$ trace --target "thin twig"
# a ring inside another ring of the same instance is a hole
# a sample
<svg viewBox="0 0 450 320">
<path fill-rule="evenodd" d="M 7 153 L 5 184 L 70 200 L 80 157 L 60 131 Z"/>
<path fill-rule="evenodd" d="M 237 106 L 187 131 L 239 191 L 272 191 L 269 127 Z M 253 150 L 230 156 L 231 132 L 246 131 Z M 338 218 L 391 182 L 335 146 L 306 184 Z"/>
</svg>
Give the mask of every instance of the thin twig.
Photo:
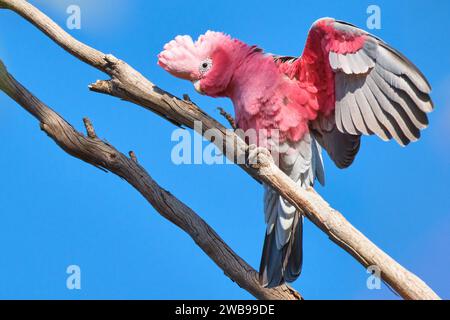
<svg viewBox="0 0 450 320">
<path fill-rule="evenodd" d="M 134 151 L 129 151 L 129 155 L 131 160 L 132 160 L 136 163 L 138 163 L 137 158 Z"/>
<path fill-rule="evenodd" d="M 217 109 L 219 110 L 220 114 L 221 115 L 228 121 L 231 127 L 235 130 L 237 129 L 237 126 L 234 119 L 232 115 L 226 112 L 223 108 L 219 107 Z"/>
<path fill-rule="evenodd" d="M 97 138 L 97 136 L 95 132 L 95 130 L 89 118 L 85 117 L 83 120 L 86 130 L 88 137 L 93 138 L 93 139 Z"/>
<path fill-rule="evenodd" d="M 183 100 L 187 102 L 192 102 L 192 101 L 189 95 L 185 93 L 184 95 L 183 93 Z"/>
</svg>

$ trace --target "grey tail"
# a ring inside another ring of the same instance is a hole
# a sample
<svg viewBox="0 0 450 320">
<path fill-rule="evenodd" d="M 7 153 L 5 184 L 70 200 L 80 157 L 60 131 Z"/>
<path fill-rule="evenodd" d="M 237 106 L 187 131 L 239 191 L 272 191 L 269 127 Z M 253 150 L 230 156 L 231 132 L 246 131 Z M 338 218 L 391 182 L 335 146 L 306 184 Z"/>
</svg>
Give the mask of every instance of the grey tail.
<svg viewBox="0 0 450 320">
<path fill-rule="evenodd" d="M 299 212 L 296 212 L 292 226 L 291 236 L 288 242 L 280 249 L 277 247 L 276 232 L 266 233 L 260 267 L 259 277 L 261 285 L 265 287 L 272 288 L 283 284 L 286 282 L 293 282 L 301 275 L 303 256 L 302 248 L 303 226 L 303 218 Z"/>
<path fill-rule="evenodd" d="M 260 267 L 260 283 L 266 287 L 275 287 L 287 282 L 293 282 L 299 277 L 302 269 L 303 254 L 302 250 L 303 222 L 303 212 L 299 211 L 269 186 L 264 185 L 264 207 L 265 221 L 267 225 L 265 239 Z M 315 179 L 324 184 L 324 172 L 320 146 L 312 135 L 306 134 L 299 142 L 286 142 L 287 146 L 280 146 L 280 150 L 284 150 L 280 159 L 280 168 L 300 187 L 307 188 L 314 185 Z"/>
</svg>

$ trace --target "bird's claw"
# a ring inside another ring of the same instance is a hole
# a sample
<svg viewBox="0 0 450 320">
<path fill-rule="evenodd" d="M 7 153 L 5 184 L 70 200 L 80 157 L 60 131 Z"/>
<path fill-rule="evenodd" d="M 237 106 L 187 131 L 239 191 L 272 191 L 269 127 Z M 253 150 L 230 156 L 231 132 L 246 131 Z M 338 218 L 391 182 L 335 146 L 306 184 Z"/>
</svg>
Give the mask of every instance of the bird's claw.
<svg viewBox="0 0 450 320">
<path fill-rule="evenodd" d="M 269 150 L 263 147 L 259 147 L 255 144 L 251 144 L 248 148 L 247 165 L 252 166 L 257 166 L 261 164 L 260 162 L 260 158 L 261 154 L 262 154 L 270 158 L 271 158 L 271 154 Z"/>
</svg>

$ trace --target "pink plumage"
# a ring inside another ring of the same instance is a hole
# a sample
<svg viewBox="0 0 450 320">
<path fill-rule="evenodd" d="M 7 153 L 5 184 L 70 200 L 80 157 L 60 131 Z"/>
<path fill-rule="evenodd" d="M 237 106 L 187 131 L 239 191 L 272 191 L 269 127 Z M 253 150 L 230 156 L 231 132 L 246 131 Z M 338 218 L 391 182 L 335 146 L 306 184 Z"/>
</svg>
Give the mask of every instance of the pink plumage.
<svg viewBox="0 0 450 320">
<path fill-rule="evenodd" d="M 325 148 L 331 158 L 339 168 L 346 168 L 352 163 L 359 149 L 361 135 L 376 135 L 385 140 L 394 139 L 403 146 L 420 138 L 420 131 L 428 125 L 427 113 L 432 111 L 433 105 L 430 96 L 431 88 L 424 76 L 407 58 L 381 40 L 352 25 L 329 18 L 324 18 L 315 22 L 310 30 L 302 56 L 298 58 L 277 56 L 266 54 L 256 46 L 249 46 L 222 33 L 208 31 L 195 42 L 188 36 L 179 36 L 167 44 L 159 56 L 158 64 L 175 76 L 193 82 L 197 91 L 213 97 L 228 97 L 233 101 L 238 128 L 245 130 L 252 129 L 269 139 L 257 140 L 260 146 L 266 147 L 274 154 L 281 156 L 279 167 L 302 187 L 311 187 L 316 179 L 323 183 L 324 177 L 321 148 Z M 267 229 L 260 269 L 260 278 L 263 285 L 270 287 L 295 280 L 301 272 L 302 256 L 302 213 L 298 211 L 269 187 L 265 187 L 264 205 Z M 279 145 L 274 145 L 272 137 L 277 137 Z"/>
<path fill-rule="evenodd" d="M 255 46 L 249 46 L 224 34 L 209 31 L 194 43 L 189 36 L 179 36 L 164 46 L 164 50 L 159 56 L 158 64 L 175 76 L 192 81 L 200 81 L 200 89 L 202 93 L 212 96 L 223 96 L 230 97 L 234 103 L 237 123 L 241 129 L 267 129 L 270 137 L 272 129 L 280 130 L 282 139 L 288 138 L 295 141 L 299 140 L 307 130 L 307 121 L 312 120 L 317 116 L 318 106 L 314 97 L 317 93 L 310 89 L 301 87 L 297 80 L 287 78 L 286 74 L 274 60 L 272 56 L 266 55 Z M 201 71 L 201 62 L 211 58 L 213 68 L 204 74 Z"/>
<path fill-rule="evenodd" d="M 202 35 L 201 35 L 195 43 L 189 35 L 178 36 L 164 46 L 164 51 L 161 52 L 158 57 L 158 64 L 173 75 L 188 80 L 199 79 L 201 76 L 199 68 L 201 62 L 209 57 L 213 50 L 226 41 L 229 42 L 231 38 L 221 33 L 209 31 Z"/>
</svg>

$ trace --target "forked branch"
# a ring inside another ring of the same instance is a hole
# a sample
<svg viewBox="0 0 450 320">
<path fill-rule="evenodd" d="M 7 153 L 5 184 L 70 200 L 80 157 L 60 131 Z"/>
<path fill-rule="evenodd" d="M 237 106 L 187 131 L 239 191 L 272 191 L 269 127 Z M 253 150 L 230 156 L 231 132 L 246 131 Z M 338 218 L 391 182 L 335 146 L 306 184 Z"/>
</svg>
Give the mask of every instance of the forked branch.
<svg viewBox="0 0 450 320">
<path fill-rule="evenodd" d="M 40 122 L 41 129 L 64 150 L 71 155 L 104 170 L 110 171 L 124 179 L 143 195 L 148 202 L 164 217 L 172 222 L 190 235 L 197 244 L 224 272 L 228 277 L 257 298 L 262 299 L 280 299 L 295 300 L 302 299 L 299 293 L 286 285 L 272 289 L 263 288 L 259 283 L 257 272 L 233 251 L 206 222 L 187 206 L 170 193 L 159 186 L 151 177 L 142 166 L 138 164 L 134 152 L 130 151 L 130 159 L 109 144 L 98 138 L 92 124 L 88 118 L 83 118 L 87 136 L 80 133 L 60 116 L 37 98 L 19 83 L 9 74 L 0 60 L 0 89 L 6 93 Z"/>
<path fill-rule="evenodd" d="M 214 139 L 213 143 L 217 145 L 230 159 L 234 161 L 247 151 L 248 147 L 242 139 L 209 116 L 195 104 L 190 101 L 179 99 L 159 88 L 126 63 L 111 55 L 107 55 L 78 41 L 68 34 L 53 21 L 29 3 L 23 0 L 0 0 L 0 5 L 14 11 L 29 21 L 43 32 L 51 39 L 71 54 L 88 64 L 104 72 L 110 76 L 109 80 L 99 81 L 90 86 L 90 90 L 110 95 L 129 101 L 148 109 L 177 125 L 194 128 L 194 122 L 198 121 L 202 123 L 201 129 L 197 129 L 201 135 L 207 130 L 212 129 L 221 135 L 223 139 Z M 364 267 L 377 266 L 381 271 L 381 277 L 405 299 L 440 299 L 437 295 L 418 277 L 403 267 L 379 248 L 347 221 L 341 214 L 334 209 L 312 189 L 308 190 L 301 189 L 274 164 L 272 160 L 265 152 L 260 152 L 257 165 L 250 165 L 240 164 L 240 167 L 256 179 L 270 186 L 295 206 L 305 212 L 308 218 L 335 242 L 359 261 Z"/>
</svg>

